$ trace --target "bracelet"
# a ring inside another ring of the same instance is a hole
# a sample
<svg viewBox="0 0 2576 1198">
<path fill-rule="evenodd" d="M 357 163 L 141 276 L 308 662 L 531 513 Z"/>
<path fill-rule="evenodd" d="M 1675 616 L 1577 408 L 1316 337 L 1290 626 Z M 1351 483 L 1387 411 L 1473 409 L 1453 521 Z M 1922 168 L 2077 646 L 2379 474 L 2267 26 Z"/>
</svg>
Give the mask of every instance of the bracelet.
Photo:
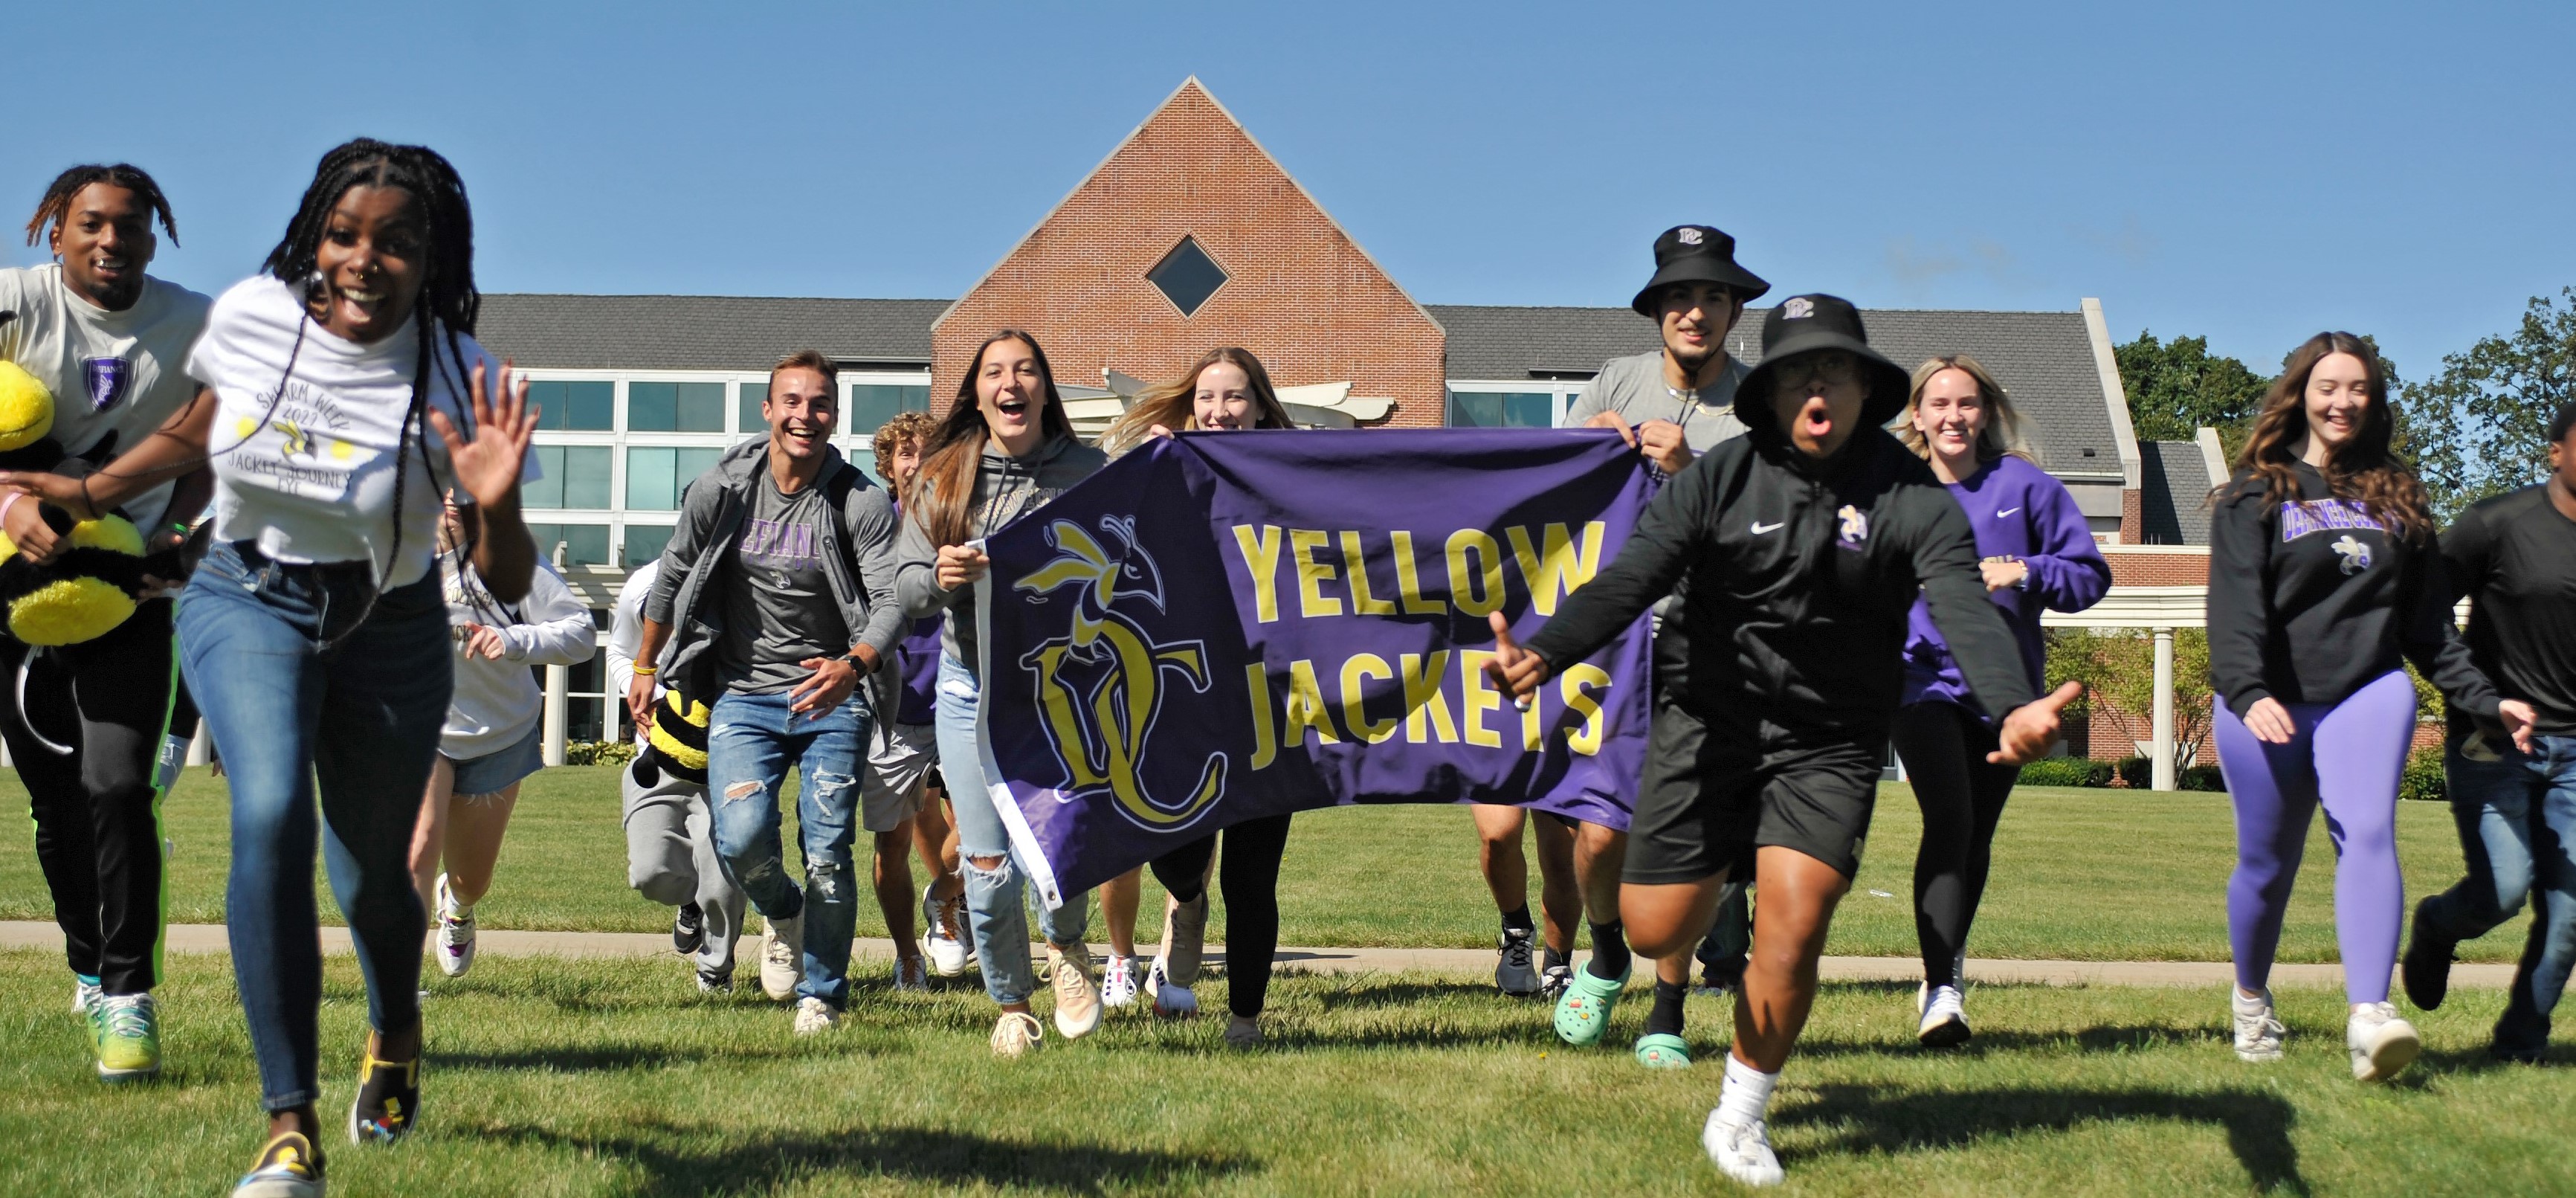
<svg viewBox="0 0 2576 1198">
<path fill-rule="evenodd" d="M 0 523 L 4 523 L 8 513 L 18 502 L 26 497 L 25 493 L 12 491 L 4 499 L 0 499 Z"/>
<path fill-rule="evenodd" d="M 94 500 L 91 497 L 89 475 L 84 475 L 79 478 L 83 507 L 91 513 L 91 518 L 95 519 L 99 513 Z"/>
<path fill-rule="evenodd" d="M 658 672 L 658 666 L 648 666 L 638 663 L 631 668 L 631 672 L 634 676 L 645 677 L 655 676 Z"/>
</svg>

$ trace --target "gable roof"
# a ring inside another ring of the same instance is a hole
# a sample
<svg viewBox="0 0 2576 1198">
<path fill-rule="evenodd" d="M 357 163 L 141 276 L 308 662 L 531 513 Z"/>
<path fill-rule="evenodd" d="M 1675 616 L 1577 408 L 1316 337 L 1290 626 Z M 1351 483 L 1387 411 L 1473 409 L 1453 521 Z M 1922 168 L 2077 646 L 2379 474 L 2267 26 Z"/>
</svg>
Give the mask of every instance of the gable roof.
<svg viewBox="0 0 2576 1198">
<path fill-rule="evenodd" d="M 2012 312 L 1880 309 L 1863 312 L 1872 345 L 1906 368 L 1936 355 L 1966 353 L 1988 366 L 2037 429 L 2042 466 L 2059 475 L 2121 475 L 2123 465 L 2084 315 L 2080 312 Z M 1653 325 L 1625 308 L 1436 306 L 1431 310 L 1449 331 L 1448 374 L 1451 379 L 1499 381 L 1587 376 L 1609 358 L 1655 351 L 1661 342 Z M 1760 329 L 1769 309 L 1748 308 L 1727 336 L 1727 352 L 1748 363 L 1759 362 Z"/>
<path fill-rule="evenodd" d="M 2210 515 L 2206 497 L 2224 478 L 2211 478 L 2207 453 L 2197 441 L 2142 441 L 2139 446 L 2143 469 L 2140 493 L 2142 541 L 2148 545 L 2209 545 Z"/>
</svg>

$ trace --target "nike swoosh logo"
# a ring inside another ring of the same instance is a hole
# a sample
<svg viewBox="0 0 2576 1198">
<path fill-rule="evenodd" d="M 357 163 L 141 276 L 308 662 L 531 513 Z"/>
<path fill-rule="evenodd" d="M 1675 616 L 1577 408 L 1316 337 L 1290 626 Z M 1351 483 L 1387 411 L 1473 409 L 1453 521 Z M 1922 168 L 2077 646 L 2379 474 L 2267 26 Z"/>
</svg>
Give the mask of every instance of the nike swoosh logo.
<svg viewBox="0 0 2576 1198">
<path fill-rule="evenodd" d="M 1784 521 L 1766 525 L 1757 521 L 1751 524 L 1751 533 L 1758 535 L 1774 531 L 1786 526 Z"/>
<path fill-rule="evenodd" d="M 1998 518 L 2007 517 L 2022 509 L 2018 506 L 2014 508 L 2001 510 L 1996 513 Z"/>
</svg>

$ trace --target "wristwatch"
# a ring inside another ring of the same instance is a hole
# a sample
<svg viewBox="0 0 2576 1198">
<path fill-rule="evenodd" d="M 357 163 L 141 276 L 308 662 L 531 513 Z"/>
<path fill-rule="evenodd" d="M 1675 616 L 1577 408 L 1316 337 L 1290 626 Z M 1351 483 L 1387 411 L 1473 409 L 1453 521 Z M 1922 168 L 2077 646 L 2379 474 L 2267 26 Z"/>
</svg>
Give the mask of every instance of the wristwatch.
<svg viewBox="0 0 2576 1198">
<path fill-rule="evenodd" d="M 873 672 L 871 667 L 855 650 L 844 654 L 842 659 L 852 667 L 855 672 L 863 676 Z"/>
</svg>

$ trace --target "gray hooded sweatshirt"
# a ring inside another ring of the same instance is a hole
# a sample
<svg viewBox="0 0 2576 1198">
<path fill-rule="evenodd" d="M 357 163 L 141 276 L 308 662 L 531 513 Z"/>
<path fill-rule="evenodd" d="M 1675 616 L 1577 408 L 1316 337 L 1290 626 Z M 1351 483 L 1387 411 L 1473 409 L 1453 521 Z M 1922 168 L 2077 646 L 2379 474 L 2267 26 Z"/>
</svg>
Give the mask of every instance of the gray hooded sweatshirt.
<svg viewBox="0 0 2576 1198">
<path fill-rule="evenodd" d="M 658 663 L 666 677 L 688 694 L 712 701 L 722 684 L 715 676 L 716 647 L 723 630 L 726 606 L 712 588 L 742 583 L 734 560 L 754 488 L 769 469 L 766 437 L 745 441 L 727 450 L 717 463 L 690 484 L 679 521 L 661 559 L 662 567 L 643 609 L 646 618 L 674 628 Z M 825 465 L 812 485 L 821 491 L 840 518 L 821 522 L 819 556 L 844 628 L 857 631 L 852 643 L 873 647 L 880 663 L 893 661 L 893 646 L 906 627 L 894 591 L 893 547 L 895 522 L 890 498 L 829 446 Z"/>
<path fill-rule="evenodd" d="M 1068 437 L 1051 438 L 1023 459 L 1008 457 L 988 438 L 973 485 L 971 538 L 981 538 L 1045 504 L 1107 463 L 1106 453 Z M 974 588 L 942 589 L 936 578 L 937 548 L 918 518 L 917 503 L 903 521 L 896 547 L 896 592 L 907 618 L 918 619 L 945 611 L 941 647 L 973 671 L 980 669 L 976 654 L 976 609 Z"/>
</svg>

